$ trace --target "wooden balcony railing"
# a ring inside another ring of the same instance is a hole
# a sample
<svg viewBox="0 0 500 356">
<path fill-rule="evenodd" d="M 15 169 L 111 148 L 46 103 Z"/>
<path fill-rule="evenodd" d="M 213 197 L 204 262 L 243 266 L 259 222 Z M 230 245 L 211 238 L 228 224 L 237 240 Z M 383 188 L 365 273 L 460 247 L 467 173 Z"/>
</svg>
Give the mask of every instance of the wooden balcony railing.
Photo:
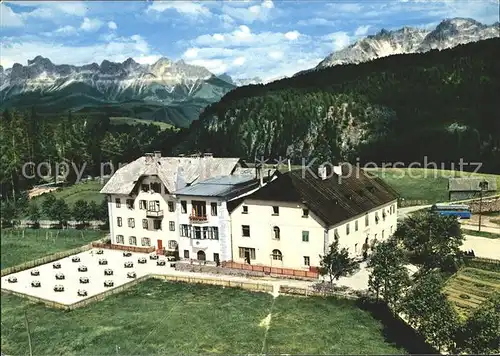
<svg viewBox="0 0 500 356">
<path fill-rule="evenodd" d="M 195 223 L 203 223 L 208 221 L 208 217 L 205 215 L 190 215 L 189 220 L 190 218 L 190 222 Z"/>
</svg>

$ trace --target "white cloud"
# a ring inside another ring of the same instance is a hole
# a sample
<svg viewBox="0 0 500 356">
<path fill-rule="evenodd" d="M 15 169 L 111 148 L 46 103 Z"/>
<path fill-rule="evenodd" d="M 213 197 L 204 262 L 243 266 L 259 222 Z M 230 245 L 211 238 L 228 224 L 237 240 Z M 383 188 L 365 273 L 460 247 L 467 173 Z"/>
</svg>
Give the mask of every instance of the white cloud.
<svg viewBox="0 0 500 356">
<path fill-rule="evenodd" d="M 92 19 L 85 17 L 80 27 L 81 30 L 89 32 L 96 31 L 103 25 L 103 22 L 98 19 Z"/>
<path fill-rule="evenodd" d="M 68 25 L 61 27 L 54 31 L 53 33 L 57 35 L 71 35 L 76 33 L 77 31 L 77 29 L 75 27 Z"/>
<path fill-rule="evenodd" d="M 227 63 L 226 65 L 224 60 L 218 59 L 196 59 L 198 60 L 194 60 L 187 62 L 192 65 L 202 66 L 206 68 L 211 72 L 215 74 L 221 74 L 226 72 L 228 68 Z"/>
<path fill-rule="evenodd" d="M 62 1 L 15 1 L 15 6 L 21 6 L 34 7 L 34 10 L 20 13 L 18 14 L 25 19 L 34 18 L 38 18 L 55 21 L 60 20 L 61 15 L 70 16 L 83 17 L 87 12 L 87 6 L 84 2 L 78 1 L 72 1 L 68 2 Z"/>
<path fill-rule="evenodd" d="M 328 4 L 328 7 L 337 12 L 342 13 L 351 13 L 349 14 L 361 12 L 363 10 L 363 6 L 359 4 L 355 3 L 331 3 L 333 4 Z"/>
<path fill-rule="evenodd" d="M 297 40 L 300 35 L 300 33 L 298 31 L 294 30 L 295 31 L 291 31 L 284 34 L 285 38 L 289 40 Z"/>
<path fill-rule="evenodd" d="M 296 23 L 301 26 L 308 26 L 312 25 L 325 26 L 332 26 L 336 24 L 336 23 L 337 22 L 318 17 L 314 18 L 306 19 L 297 21 L 299 22 Z"/>
<path fill-rule="evenodd" d="M 357 36 L 366 36 L 370 27 L 372 26 L 368 25 L 365 25 L 367 26 L 361 26 L 356 29 L 354 35 Z"/>
<path fill-rule="evenodd" d="M 269 53 L 269 57 L 273 59 L 279 59 L 283 58 L 284 54 L 282 51 L 272 51 Z"/>
<path fill-rule="evenodd" d="M 99 63 L 106 59 L 112 61 L 121 62 L 130 57 L 141 63 L 153 63 L 161 56 L 157 53 L 154 53 L 148 43 L 140 36 L 134 35 L 135 36 L 117 38 L 110 42 L 102 42 L 87 46 L 72 46 L 54 42 L 27 39 L 23 37 L 7 38 L 3 41 L 1 48 L 1 62 L 4 67 L 11 67 L 15 62 L 19 63 L 26 64 L 28 59 L 32 59 L 38 55 L 42 55 L 50 59 L 57 64 L 69 64 L 80 65 L 95 62 Z"/>
<path fill-rule="evenodd" d="M 233 62 L 234 65 L 236 66 L 240 66 L 244 64 L 246 60 L 245 57 L 239 56 L 241 57 L 237 57 Z"/>
<path fill-rule="evenodd" d="M 324 36 L 323 35 L 321 39 L 328 42 L 333 42 L 333 50 L 336 51 L 340 50 L 344 48 L 350 44 L 350 40 L 351 40 L 347 33 L 342 31 L 331 33 L 329 34 Z"/>
<path fill-rule="evenodd" d="M 22 17 L 14 12 L 10 7 L 3 3 L 0 3 L 0 23 L 1 27 L 19 27 L 24 25 L 24 23 Z"/>
<path fill-rule="evenodd" d="M 191 49 L 186 50 L 183 56 L 186 58 L 196 58 L 198 54 L 198 49 L 194 48 L 189 48 Z"/>
<path fill-rule="evenodd" d="M 109 21 L 108 24 L 107 23 L 109 29 L 114 31 L 115 30 L 117 29 L 117 24 L 113 21 Z"/>
<path fill-rule="evenodd" d="M 181 14 L 186 15 L 197 17 L 200 16 L 210 16 L 211 14 L 210 10 L 205 6 L 200 3 L 183 1 L 178 1 L 166 2 L 154 1 L 153 4 L 148 7 L 146 11 L 147 13 L 156 12 L 160 13 L 169 10 L 174 10 Z"/>
<path fill-rule="evenodd" d="M 267 21 L 271 19 L 274 11 L 274 3 L 271 1 L 262 1 L 258 5 L 254 5 L 247 7 L 242 7 L 233 3 L 229 2 L 225 2 L 221 9 L 224 15 L 228 16 L 236 20 L 241 21 L 245 23 L 252 23 L 255 21 Z"/>
</svg>

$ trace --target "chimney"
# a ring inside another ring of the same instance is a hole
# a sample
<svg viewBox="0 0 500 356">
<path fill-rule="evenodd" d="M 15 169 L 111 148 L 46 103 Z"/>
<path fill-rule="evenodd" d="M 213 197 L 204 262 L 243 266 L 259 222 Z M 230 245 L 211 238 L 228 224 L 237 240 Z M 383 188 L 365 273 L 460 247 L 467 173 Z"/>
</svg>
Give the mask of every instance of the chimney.
<svg viewBox="0 0 500 356">
<path fill-rule="evenodd" d="M 259 165 L 256 165 L 255 170 L 256 168 L 256 178 L 259 179 L 259 184 L 261 188 L 263 185 L 263 180 L 262 167 L 259 163 Z"/>
<path fill-rule="evenodd" d="M 145 162 L 147 163 L 151 163 L 153 161 L 153 157 L 154 157 L 153 153 L 146 153 L 145 156 Z"/>
<path fill-rule="evenodd" d="M 318 167 L 318 175 L 321 180 L 325 180 L 327 177 L 327 171 L 325 166 L 322 166 Z"/>
<path fill-rule="evenodd" d="M 291 164 L 290 159 L 287 160 L 288 166 L 288 170 L 290 173 L 291 169 Z"/>
<path fill-rule="evenodd" d="M 158 159 L 161 158 L 161 151 L 154 151 L 154 157 Z"/>
<path fill-rule="evenodd" d="M 333 171 L 336 175 L 341 176 L 342 176 L 342 165 L 340 164 L 333 166 Z"/>
</svg>

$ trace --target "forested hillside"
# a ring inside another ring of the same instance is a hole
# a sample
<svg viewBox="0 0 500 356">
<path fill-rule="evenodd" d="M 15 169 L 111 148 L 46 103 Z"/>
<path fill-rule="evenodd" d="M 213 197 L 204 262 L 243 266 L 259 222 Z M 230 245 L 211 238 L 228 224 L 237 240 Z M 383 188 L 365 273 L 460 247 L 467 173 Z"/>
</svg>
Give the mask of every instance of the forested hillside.
<svg viewBox="0 0 500 356">
<path fill-rule="evenodd" d="M 164 130 L 154 124 L 141 124 L 133 125 L 110 123 L 109 115 L 99 116 L 68 114 L 64 116 L 40 117 L 35 110 L 24 112 L 13 110 L 7 110 L 0 114 L 0 180 L 1 194 L 4 199 L 16 198 L 21 191 L 35 184 L 46 183 L 40 176 L 55 176 L 55 164 L 67 163 L 70 168 L 67 179 L 69 183 L 76 180 L 76 171 L 73 166 L 77 167 L 78 172 L 84 172 L 84 178 L 88 175 L 97 176 L 101 174 L 101 163 L 112 162 L 116 170 L 120 163 L 125 164 L 141 156 L 146 152 L 157 150 L 168 153 L 176 142 L 176 137 L 182 138 L 182 132 L 168 129 Z M 23 165 L 33 161 L 35 165 L 26 166 L 23 173 Z M 46 170 L 49 164 L 52 170 L 51 174 Z M 40 167 L 38 174 L 36 167 Z"/>
<path fill-rule="evenodd" d="M 482 162 L 484 171 L 500 172 L 500 122 L 497 97 L 500 90 L 500 39 L 496 38 L 459 46 L 450 50 L 432 51 L 422 54 L 398 55 L 379 59 L 368 63 L 337 66 L 262 85 L 256 85 L 238 88 L 225 95 L 221 101 L 206 108 L 198 121 L 193 122 L 189 130 L 190 138 L 177 147 L 177 151 L 209 150 L 218 155 L 240 156 L 252 159 L 256 156 L 288 156 L 299 160 L 303 157 L 314 156 L 355 161 L 359 157 L 361 162 L 422 162 L 425 155 L 430 160 L 440 163 L 458 162 L 462 157 L 465 162 Z"/>
</svg>

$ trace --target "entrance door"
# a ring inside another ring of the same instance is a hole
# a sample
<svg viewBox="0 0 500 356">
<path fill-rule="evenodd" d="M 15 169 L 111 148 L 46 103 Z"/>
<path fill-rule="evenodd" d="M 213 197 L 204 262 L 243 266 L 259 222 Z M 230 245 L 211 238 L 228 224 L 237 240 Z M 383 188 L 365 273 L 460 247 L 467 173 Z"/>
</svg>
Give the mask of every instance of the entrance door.
<svg viewBox="0 0 500 356">
<path fill-rule="evenodd" d="M 248 264 L 250 264 L 250 253 L 249 249 L 246 249 L 245 252 L 245 262 Z"/>
<path fill-rule="evenodd" d="M 163 249 L 162 240 L 158 239 L 157 242 L 157 247 L 160 251 L 161 250 Z"/>
<path fill-rule="evenodd" d="M 206 257 L 205 252 L 200 250 L 200 251 L 197 252 L 197 259 L 201 261 L 205 261 L 206 259 Z"/>
</svg>

